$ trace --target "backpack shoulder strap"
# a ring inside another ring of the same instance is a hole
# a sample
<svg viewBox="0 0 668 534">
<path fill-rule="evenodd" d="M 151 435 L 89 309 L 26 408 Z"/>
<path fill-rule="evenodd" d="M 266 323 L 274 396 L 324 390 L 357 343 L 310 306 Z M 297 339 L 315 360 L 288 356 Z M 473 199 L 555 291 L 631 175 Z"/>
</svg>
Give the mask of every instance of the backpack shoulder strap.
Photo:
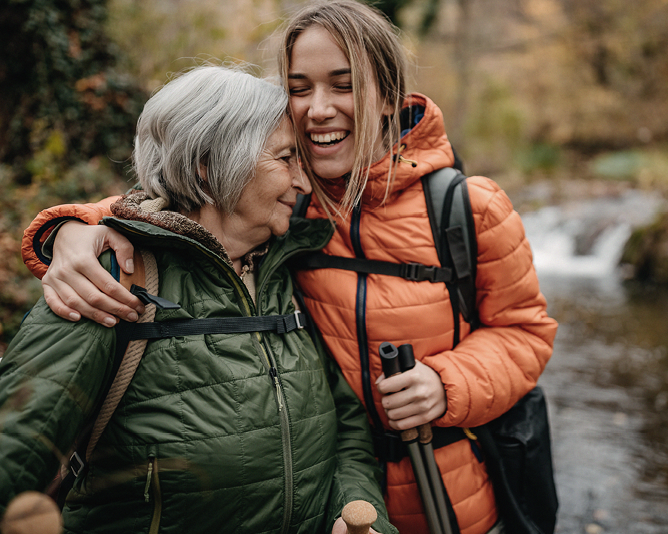
<svg viewBox="0 0 668 534">
<path fill-rule="evenodd" d="M 442 168 L 422 177 L 423 186 L 432 233 L 440 262 L 442 266 L 453 270 L 455 275 L 452 280 L 446 284 L 451 296 L 454 317 L 458 317 L 460 311 L 464 318 L 475 329 L 479 324 L 476 308 L 476 291 L 475 284 L 477 257 L 477 243 L 474 223 L 465 175 L 455 168 Z M 455 345 L 459 340 L 458 322 L 455 321 Z"/>
<path fill-rule="evenodd" d="M 116 352 L 117 360 L 121 350 L 123 354 L 115 375 L 93 427 L 86 451 L 86 461 L 90 460 L 92 453 L 121 399 L 125 393 L 134 375 L 145 350 L 148 340 L 144 339 L 129 340 L 123 333 L 125 323 L 121 321 L 117 326 L 117 347 Z M 126 289 L 130 290 L 133 284 L 138 286 L 145 287 L 148 293 L 157 295 L 159 287 L 158 272 L 155 256 L 149 251 L 135 249 L 133 262 L 135 267 L 133 275 L 128 275 L 120 269 L 119 275 L 120 281 Z M 139 319 L 139 323 L 151 322 L 155 319 L 156 308 L 155 304 L 147 304 L 144 312 Z"/>
</svg>

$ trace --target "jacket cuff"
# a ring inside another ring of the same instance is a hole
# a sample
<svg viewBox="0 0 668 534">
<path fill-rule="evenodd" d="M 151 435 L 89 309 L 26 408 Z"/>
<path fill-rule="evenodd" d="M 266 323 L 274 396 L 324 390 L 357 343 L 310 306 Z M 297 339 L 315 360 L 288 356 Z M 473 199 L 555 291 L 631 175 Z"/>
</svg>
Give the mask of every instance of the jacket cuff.
<svg viewBox="0 0 668 534">
<path fill-rule="evenodd" d="M 61 205 L 42 210 L 25 231 L 23 236 L 21 249 L 23 261 L 33 275 L 40 279 L 44 276 L 50 263 L 50 258 L 44 255 L 42 251 L 42 244 L 58 225 L 67 221 L 76 220 L 86 224 L 96 224 L 105 216 L 111 214 L 109 207 L 121 196 L 113 196 L 94 204 L 86 204 L 82 205 L 72 204 Z"/>
</svg>

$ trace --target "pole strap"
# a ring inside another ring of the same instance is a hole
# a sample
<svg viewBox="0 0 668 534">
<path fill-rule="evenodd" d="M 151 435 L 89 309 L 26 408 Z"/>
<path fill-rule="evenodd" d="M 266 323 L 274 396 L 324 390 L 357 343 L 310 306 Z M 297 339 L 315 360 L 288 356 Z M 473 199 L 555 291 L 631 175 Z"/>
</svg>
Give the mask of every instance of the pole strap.
<svg viewBox="0 0 668 534">
<path fill-rule="evenodd" d="M 375 452 L 380 461 L 391 462 L 396 463 L 408 456 L 408 450 L 400 435 L 398 432 L 387 431 L 382 434 L 377 434 L 373 436 Z M 463 429 L 458 427 L 432 427 L 432 446 L 435 450 L 467 438 Z"/>
</svg>

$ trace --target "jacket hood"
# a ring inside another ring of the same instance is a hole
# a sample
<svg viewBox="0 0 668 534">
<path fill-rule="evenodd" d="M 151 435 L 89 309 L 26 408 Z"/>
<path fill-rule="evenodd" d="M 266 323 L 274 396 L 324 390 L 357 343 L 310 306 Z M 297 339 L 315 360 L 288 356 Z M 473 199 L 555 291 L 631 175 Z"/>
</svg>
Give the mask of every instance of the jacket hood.
<svg viewBox="0 0 668 534">
<path fill-rule="evenodd" d="M 422 94 L 412 93 L 405 99 L 402 109 L 402 137 L 398 147 L 395 145 L 384 157 L 369 168 L 369 178 L 362 197 L 364 206 L 376 207 L 382 203 L 386 193 L 388 173 L 393 159 L 398 159 L 395 169 L 396 173 L 391 188 L 389 198 L 400 193 L 426 174 L 440 168 L 453 166 L 455 160 L 453 151 L 445 131 L 442 112 L 432 100 Z M 345 177 L 323 182 L 328 193 L 335 199 L 342 198 L 345 187 Z"/>
</svg>

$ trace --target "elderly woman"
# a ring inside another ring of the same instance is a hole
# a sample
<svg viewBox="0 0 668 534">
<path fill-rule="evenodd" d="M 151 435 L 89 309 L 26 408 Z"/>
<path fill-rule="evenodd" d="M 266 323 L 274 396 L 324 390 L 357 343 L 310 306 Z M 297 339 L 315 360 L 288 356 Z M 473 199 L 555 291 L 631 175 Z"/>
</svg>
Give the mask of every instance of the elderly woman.
<svg viewBox="0 0 668 534">
<path fill-rule="evenodd" d="M 63 513 L 66 532 L 265 533 L 341 531 L 340 514 L 345 503 L 359 498 L 373 503 L 380 514 L 374 529 L 385 533 L 396 532 L 387 519 L 365 413 L 335 364 L 304 328 L 283 333 L 261 332 L 186 335 L 149 341 L 134 378 L 104 431 L 87 466 L 68 495 Z M 287 231 L 297 194 L 311 191 L 296 162 L 294 131 L 285 113 L 288 98 L 283 89 L 236 70 L 206 65 L 172 80 L 147 102 L 138 124 L 133 164 L 144 191 L 125 196 L 111 207 L 115 217 L 103 222 L 128 236 L 137 248 L 151 251 L 157 263 L 160 297 L 178 305 L 176 309 L 157 309 L 155 322 L 183 319 L 294 315 L 293 284 L 284 263 L 302 250 L 318 249 L 328 241 L 333 230 L 328 221 L 305 221 Z M 90 321 L 72 323 L 55 316 L 41 299 L 31 312 L 0 363 L 0 504 L 3 509 L 15 495 L 28 490 L 43 490 L 53 477 L 61 459 L 92 415 L 114 373 L 112 364 L 117 332 Z M 111 271 L 113 260 L 109 251 L 101 256 L 101 263 Z"/>
</svg>

